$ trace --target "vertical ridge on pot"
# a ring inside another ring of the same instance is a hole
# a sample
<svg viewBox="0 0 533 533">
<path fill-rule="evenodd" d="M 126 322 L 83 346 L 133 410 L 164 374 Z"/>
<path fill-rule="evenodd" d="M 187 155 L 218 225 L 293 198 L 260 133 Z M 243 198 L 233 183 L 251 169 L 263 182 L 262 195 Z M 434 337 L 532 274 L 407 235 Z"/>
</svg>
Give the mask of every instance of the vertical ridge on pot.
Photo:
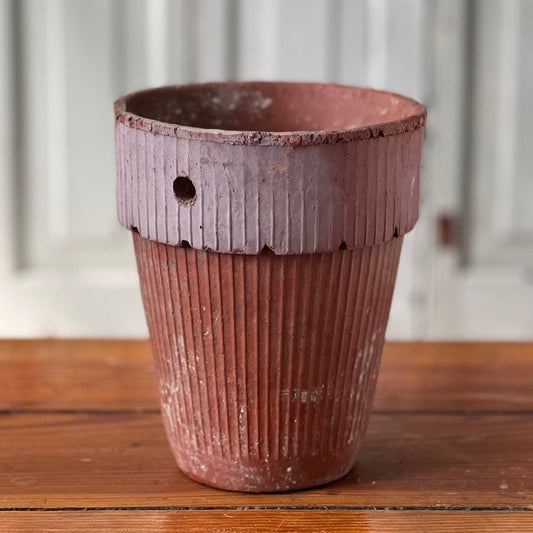
<svg viewBox="0 0 533 533">
<path fill-rule="evenodd" d="M 335 310 L 335 320 L 331 334 L 332 338 L 331 352 L 340 354 L 334 364 L 330 363 L 328 371 L 327 383 L 329 383 L 331 388 L 328 392 L 325 409 L 327 418 L 333 422 L 336 414 L 336 408 L 342 399 L 339 395 L 332 392 L 341 390 L 338 386 L 340 374 L 346 372 L 346 366 L 343 360 L 343 354 L 340 349 L 340 345 L 344 334 L 346 312 L 350 294 L 350 288 L 352 281 L 352 272 L 353 258 L 348 254 L 337 254 L 340 259 L 339 287 L 337 292 L 339 296 Z M 331 439 L 328 445 L 324 440 L 332 438 L 334 431 L 329 434 L 323 433 L 321 447 L 331 449 Z M 344 287 L 341 291 L 341 281 L 348 280 Z M 327 360 L 327 355 L 323 353 L 323 357 Z"/>
<path fill-rule="evenodd" d="M 178 410 L 181 416 L 177 421 L 180 430 L 169 420 L 165 421 L 170 427 L 166 431 L 179 431 L 184 428 L 193 448 L 206 450 L 205 441 L 202 447 L 200 436 L 205 436 L 206 432 L 199 412 L 195 407 L 202 404 L 200 398 L 195 399 L 191 379 L 193 371 L 188 361 L 188 354 L 194 354 L 194 348 L 187 336 L 182 310 L 178 299 L 181 291 L 177 277 L 178 261 L 177 255 L 173 257 L 172 250 L 160 248 L 152 251 L 152 259 L 158 262 L 152 266 L 155 273 L 159 272 L 162 285 L 157 292 L 157 302 L 165 302 L 164 306 L 158 305 L 162 312 L 156 318 L 164 323 L 163 332 L 165 337 L 162 341 L 162 347 L 165 340 L 169 347 L 169 353 L 174 355 L 162 361 L 161 368 L 170 372 L 164 376 L 161 390 L 167 391 L 167 397 L 162 396 L 162 405 L 167 415 L 172 412 L 172 403 L 179 404 L 179 398 L 172 398 L 176 391 L 182 391 L 183 408 Z M 178 316 L 180 320 L 179 326 L 175 321 Z M 163 280 L 162 274 L 165 270 L 167 274 Z M 188 417 L 183 417 L 184 411 L 188 413 Z M 153 282 L 159 283 L 154 275 Z M 167 290 L 168 299 L 163 295 Z M 178 308 L 180 313 L 175 313 Z M 175 372 L 178 367 L 180 372 Z"/>
<path fill-rule="evenodd" d="M 326 405 L 329 394 L 336 394 L 331 385 L 329 368 L 338 364 L 337 358 L 338 354 L 329 348 L 331 341 L 331 335 L 335 325 L 334 320 L 341 292 L 340 285 L 344 280 L 340 278 L 338 267 L 343 255 L 342 253 L 322 254 L 326 261 L 322 269 L 326 274 L 326 282 L 323 287 L 325 301 L 321 302 L 322 298 L 318 299 L 317 308 L 320 314 L 324 313 L 322 325 L 320 318 L 316 325 L 317 346 L 316 355 L 317 359 L 315 380 L 311 384 L 308 390 L 307 402 L 319 402 L 323 396 L 323 401 Z M 319 417 L 315 415 L 307 438 L 307 442 L 320 439 L 322 434 Z M 324 409 L 324 415 L 324 419 L 327 411 Z"/>
<path fill-rule="evenodd" d="M 372 272 L 382 272 L 375 263 L 378 259 L 375 247 L 367 247 L 367 261 L 362 270 L 366 272 L 364 279 L 365 285 L 365 294 L 363 302 L 363 314 L 356 337 L 358 342 L 357 363 L 358 369 L 352 376 L 353 380 L 350 386 L 350 393 L 346 411 L 347 415 L 347 420 L 345 424 L 345 439 L 349 442 L 355 439 L 356 435 L 366 426 L 366 419 L 365 415 L 367 408 L 365 404 L 368 385 L 371 381 L 368 375 L 368 368 L 376 365 L 374 359 L 376 355 L 376 343 L 379 332 L 370 330 L 370 325 L 374 318 L 370 313 L 370 307 L 375 306 L 379 308 L 379 300 L 376 296 L 375 290 L 378 285 L 376 281 L 383 282 L 376 276 L 372 276 Z M 360 339 L 366 339 L 362 345 Z"/>
<path fill-rule="evenodd" d="M 223 302 L 224 294 L 229 296 L 228 291 L 223 291 L 223 278 L 221 267 L 221 256 L 218 254 L 209 254 L 208 258 L 216 264 L 217 272 L 215 276 L 218 292 L 217 301 L 221 307 L 222 311 L 222 315 L 214 314 L 214 326 L 222 342 L 219 347 L 225 355 L 226 368 L 228 369 L 229 376 L 227 380 L 222 375 L 220 381 L 222 382 L 224 390 L 224 400 L 223 407 L 225 418 L 224 430 L 228 432 L 229 436 L 229 455 L 235 458 L 240 456 L 241 452 L 241 447 L 238 429 L 238 414 L 233 406 L 238 403 L 237 365 L 235 353 L 235 349 L 229 347 L 225 332 L 228 313 L 225 311 L 229 306 L 225 308 Z M 228 389 L 234 388 L 234 395 L 237 401 L 232 399 Z M 234 331 L 234 320 L 231 320 L 229 330 Z M 233 272 L 230 278 L 233 279 Z"/>
<path fill-rule="evenodd" d="M 220 487 L 238 490 L 289 490 L 324 483 L 343 475 L 352 465 L 367 423 L 402 240 L 398 238 L 377 246 L 320 254 L 277 256 L 268 252 L 256 256 L 220 254 L 161 244 L 134 234 L 142 291 L 160 383 L 162 412 L 172 449 L 181 468 L 191 477 Z"/>
<path fill-rule="evenodd" d="M 293 446 L 287 449 L 294 455 L 298 453 L 301 437 L 296 424 L 300 418 L 301 402 L 292 402 L 292 387 L 296 387 L 296 390 L 301 390 L 302 386 L 302 377 L 305 376 L 304 355 L 306 354 L 305 347 L 305 343 L 306 335 L 302 334 L 308 329 L 309 312 L 310 308 L 309 303 L 312 292 L 311 287 L 311 275 L 308 270 L 311 262 L 310 256 L 304 255 L 299 257 L 297 265 L 299 275 L 296 279 L 296 293 L 302 296 L 301 304 L 302 312 L 296 315 L 302 318 L 299 323 L 299 327 L 295 328 L 294 335 L 297 340 L 293 356 L 296 360 L 296 366 L 295 383 L 290 382 L 287 390 L 289 409 L 292 413 L 293 418 L 289 418 L 288 422 L 289 426 L 294 420 L 293 439 Z M 304 271 L 307 275 L 302 275 Z"/>
<path fill-rule="evenodd" d="M 245 274 L 245 287 L 244 292 L 246 296 L 245 300 L 246 304 L 246 337 L 250 337 L 254 342 L 249 344 L 247 343 L 245 355 L 246 359 L 244 367 L 248 377 L 248 386 L 251 393 L 248 399 L 249 413 L 249 420 L 252 430 L 250 438 L 252 447 L 250 454 L 250 460 L 258 460 L 261 454 L 260 439 L 261 439 L 259 422 L 260 388 L 260 348 L 258 320 L 257 316 L 260 296 L 259 293 L 260 282 L 258 272 L 257 264 L 252 262 L 244 261 Z M 243 260 L 240 258 L 236 258 L 236 261 Z"/>
<path fill-rule="evenodd" d="M 229 335 L 233 329 L 234 341 L 240 340 L 239 344 L 235 342 L 236 366 L 238 378 L 237 382 L 238 392 L 236 410 L 238 414 L 237 421 L 238 425 L 237 434 L 242 455 L 247 461 L 250 457 L 251 443 L 250 429 L 252 425 L 249 412 L 250 406 L 248 397 L 249 385 L 247 373 L 246 342 L 246 320 L 247 310 L 245 306 L 245 274 L 243 261 L 237 257 L 231 256 L 226 259 L 226 268 L 231 272 L 232 306 L 233 313 L 229 312 L 228 320 L 232 325 Z M 237 277 L 239 282 L 235 283 Z"/>
<path fill-rule="evenodd" d="M 306 449 L 310 444 L 308 437 L 309 429 L 312 420 L 308 413 L 309 407 L 307 404 L 307 399 L 308 391 L 313 387 L 313 376 L 315 369 L 317 352 L 316 348 L 317 338 L 320 333 L 317 328 L 318 314 L 321 308 L 318 304 L 319 298 L 324 292 L 322 288 L 324 277 L 323 269 L 319 268 L 323 259 L 321 255 L 317 255 L 314 259 L 311 255 L 309 263 L 310 264 L 311 286 L 314 287 L 309 305 L 309 313 L 310 323 L 304 330 L 306 334 L 302 355 L 308 358 L 307 364 L 307 368 L 303 370 L 304 380 L 302 388 L 290 391 L 295 401 L 300 407 L 299 412 L 295 417 L 295 430 L 301 434 L 299 441 L 299 452 Z M 327 302 L 323 302 L 325 307 Z"/>
<path fill-rule="evenodd" d="M 258 398 L 258 420 L 264 422 L 259 424 L 259 459 L 264 459 L 269 457 L 269 452 L 271 443 L 270 426 L 270 409 L 271 389 L 269 380 L 270 358 L 274 353 L 271 347 L 272 341 L 270 333 L 271 328 L 270 313 L 270 305 L 271 301 L 275 296 L 271 289 L 271 282 L 272 262 L 268 260 L 267 261 L 249 262 L 250 265 L 257 269 L 257 278 L 259 282 L 258 291 L 258 296 L 257 314 L 255 318 L 258 338 L 258 390 L 263 392 L 263 396 Z M 260 296 L 262 295 L 269 295 L 265 298 Z"/>
<path fill-rule="evenodd" d="M 197 386 L 205 392 L 206 409 L 204 411 L 206 415 L 208 430 L 207 436 L 211 452 L 225 456 L 225 444 L 229 439 L 228 432 L 222 428 L 222 417 L 221 413 L 226 408 L 225 397 L 221 392 L 218 374 L 226 375 L 225 356 L 222 362 L 224 372 L 217 372 L 213 358 L 209 357 L 209 353 L 225 353 L 217 344 L 217 335 L 210 318 L 213 310 L 220 309 L 220 302 L 215 300 L 216 288 L 211 286 L 217 284 L 217 277 L 214 272 L 210 273 L 209 261 L 205 254 L 186 254 L 189 280 L 194 278 L 194 291 L 191 291 L 193 298 L 191 308 L 200 310 L 196 320 L 190 322 L 196 323 L 195 340 L 195 358 L 196 364 L 201 361 L 200 375 L 197 374 Z M 204 271 L 211 281 L 208 285 L 201 282 L 199 273 Z M 207 386 L 209 380 L 208 376 L 214 376 L 211 386 Z M 189 258 L 194 260 L 189 262 Z"/>
<path fill-rule="evenodd" d="M 287 362 L 286 366 L 286 370 L 280 380 L 280 389 L 278 401 L 279 409 L 279 426 L 289 428 L 291 419 L 291 415 L 290 388 L 292 384 L 294 369 L 297 362 L 297 358 L 294 353 L 294 340 L 297 336 L 300 329 L 295 327 L 296 323 L 297 299 L 298 292 L 296 286 L 298 266 L 301 260 L 299 257 L 298 261 L 286 261 L 283 279 L 287 281 L 284 285 L 285 302 L 284 313 L 287 319 L 283 320 L 283 314 L 280 314 L 280 318 L 282 327 L 282 334 L 280 337 L 280 354 L 279 367 L 281 368 L 284 360 Z M 294 442 L 294 435 L 288 430 L 278 434 L 278 458 L 290 456 L 292 451 L 290 447 L 291 443 L 291 436 Z M 284 358 L 280 356 L 284 352 Z"/>
<path fill-rule="evenodd" d="M 365 193 L 366 201 L 363 203 L 367 206 L 373 206 L 370 208 L 366 207 L 365 228 L 365 244 L 370 244 L 377 241 L 374 241 L 376 233 L 375 231 L 377 215 L 376 211 L 379 211 L 379 205 L 374 193 L 376 186 L 377 180 L 367 180 L 365 184 Z M 378 143 L 368 142 L 368 151 L 366 155 L 367 159 L 366 167 L 368 176 L 380 176 L 379 172 L 379 162 L 376 156 L 378 152 L 378 149 L 383 150 L 383 145 L 387 142 L 386 139 L 379 139 L 379 148 Z M 371 209 L 374 205 L 376 209 Z"/>
<path fill-rule="evenodd" d="M 159 270 L 153 269 L 151 281 L 156 284 L 151 291 L 158 290 L 152 297 L 154 302 L 158 302 L 162 297 L 161 291 L 166 287 L 170 287 L 169 299 L 165 306 L 156 306 L 158 310 L 153 321 L 153 328 L 160 332 L 162 336 L 159 342 L 159 347 L 175 356 L 160 360 L 161 370 L 159 375 L 176 376 L 176 380 L 164 380 L 161 384 L 161 393 L 165 400 L 163 404 L 166 410 L 166 417 L 174 416 L 174 420 L 167 420 L 171 425 L 174 421 L 179 428 L 188 428 L 194 426 L 195 422 L 189 399 L 190 395 L 186 395 L 184 391 L 186 386 L 182 364 L 182 352 L 179 345 L 183 343 L 183 332 L 181 331 L 179 336 L 173 337 L 172 332 L 178 331 L 174 317 L 174 303 L 175 293 L 172 287 L 171 273 L 173 269 L 167 267 L 166 272 L 162 267 L 159 271 L 160 280 L 156 279 Z M 161 265 L 169 265 L 170 259 L 167 254 L 168 250 L 152 250 L 152 260 L 156 261 Z M 196 433 L 192 434 L 188 430 L 187 437 L 191 439 L 191 444 L 198 448 L 198 443 L 196 439 Z M 163 278 L 163 271 L 166 275 Z M 161 283 L 161 287 L 156 286 Z"/>
</svg>

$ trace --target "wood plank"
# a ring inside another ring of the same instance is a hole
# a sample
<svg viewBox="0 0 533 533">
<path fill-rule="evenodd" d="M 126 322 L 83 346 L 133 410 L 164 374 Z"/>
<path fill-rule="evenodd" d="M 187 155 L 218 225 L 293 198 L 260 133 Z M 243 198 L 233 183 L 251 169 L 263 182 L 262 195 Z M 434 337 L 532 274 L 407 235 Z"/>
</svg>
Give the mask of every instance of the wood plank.
<svg viewBox="0 0 533 533">
<path fill-rule="evenodd" d="M 0 410 L 149 410 L 158 409 L 156 384 L 148 341 L 101 340 L 6 340 L 0 341 Z M 531 368 L 533 364 L 533 343 L 388 343 L 385 348 L 374 407 L 374 411 L 479 411 L 488 410 L 517 411 L 533 411 L 533 382 Z"/>
<path fill-rule="evenodd" d="M 150 347 L 148 341 L 112 340 L 65 340 L 44 339 L 40 340 L 0 340 L 0 410 L 142 410 L 159 409 L 155 374 L 151 359 Z"/>
<path fill-rule="evenodd" d="M 165 506 L 191 507 L 301 506 L 322 508 L 326 506 L 371 507 L 427 507 L 436 508 L 459 507 L 533 509 L 533 414 L 501 415 L 450 415 L 376 414 L 372 417 L 366 440 L 353 470 L 344 479 L 319 489 L 283 494 L 260 495 L 233 493 L 212 489 L 189 480 L 176 468 L 167 445 L 159 415 L 150 413 L 4 414 L 0 416 L 0 508 L 15 508 L 158 507 Z"/>
<path fill-rule="evenodd" d="M 374 407 L 378 411 L 492 411 L 533 411 L 533 343 L 480 343 L 468 342 L 448 343 L 388 343 L 385 347 Z"/>
<path fill-rule="evenodd" d="M 148 533 L 176 532 L 197 533 L 203 532 L 220 533 L 262 533 L 333 532 L 340 533 L 418 531 L 469 532 L 508 531 L 517 532 L 533 530 L 533 513 L 520 512 L 432 511 L 316 511 L 284 510 L 260 511 L 256 510 L 220 511 L 163 510 L 159 511 L 142 511 L 30 512 L 8 512 L 0 514 L 0 526 L 4 532 L 22 533 L 38 531 L 91 533 L 95 531 L 105 531 L 111 533 L 141 531 Z"/>
</svg>

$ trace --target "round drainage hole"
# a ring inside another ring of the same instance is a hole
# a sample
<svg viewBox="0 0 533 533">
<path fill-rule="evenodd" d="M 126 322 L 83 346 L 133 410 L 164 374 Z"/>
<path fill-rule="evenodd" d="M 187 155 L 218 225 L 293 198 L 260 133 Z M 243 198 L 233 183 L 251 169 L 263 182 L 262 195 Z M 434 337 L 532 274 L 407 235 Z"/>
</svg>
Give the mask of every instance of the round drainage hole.
<svg viewBox="0 0 533 533">
<path fill-rule="evenodd" d="M 174 180 L 173 185 L 173 190 L 177 199 L 180 203 L 184 203 L 189 204 L 196 198 L 196 190 L 194 185 L 190 179 L 186 177 L 178 177 Z"/>
</svg>

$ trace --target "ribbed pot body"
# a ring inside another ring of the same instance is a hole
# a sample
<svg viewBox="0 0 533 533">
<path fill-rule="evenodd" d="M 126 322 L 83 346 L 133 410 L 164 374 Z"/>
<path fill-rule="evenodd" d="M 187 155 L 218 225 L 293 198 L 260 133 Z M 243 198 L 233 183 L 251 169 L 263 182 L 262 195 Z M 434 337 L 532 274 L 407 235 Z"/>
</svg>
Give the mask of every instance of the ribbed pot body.
<svg viewBox="0 0 533 533">
<path fill-rule="evenodd" d="M 220 488 L 255 492 L 292 490 L 319 485 L 343 476 L 353 465 L 365 431 L 376 382 L 402 241 L 396 237 L 383 244 L 327 253 L 288 255 L 264 253 L 258 255 L 228 254 L 177 247 L 145 239 L 133 233 L 142 293 L 158 376 L 163 419 L 172 450 L 180 468 L 192 478 Z"/>
</svg>

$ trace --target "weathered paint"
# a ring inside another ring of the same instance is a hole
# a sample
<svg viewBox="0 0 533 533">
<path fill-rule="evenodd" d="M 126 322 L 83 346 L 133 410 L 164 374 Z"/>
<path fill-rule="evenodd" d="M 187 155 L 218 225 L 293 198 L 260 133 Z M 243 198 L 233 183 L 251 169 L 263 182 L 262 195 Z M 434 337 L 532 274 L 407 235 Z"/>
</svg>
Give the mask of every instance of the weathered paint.
<svg viewBox="0 0 533 533">
<path fill-rule="evenodd" d="M 320 84 L 256 83 L 210 84 L 150 90 L 133 94 L 117 102 L 116 144 L 117 148 L 117 203 L 119 220 L 127 229 L 135 228 L 145 238 L 173 245 L 187 244 L 194 248 L 229 253 L 259 254 L 266 246 L 278 254 L 326 252 L 383 243 L 412 229 L 418 217 L 420 162 L 425 116 L 424 106 L 398 95 L 358 88 Z M 173 181 L 179 177 L 189 177 L 196 191 L 194 199 L 179 201 L 173 190 Z M 239 128 L 254 127 L 258 131 L 233 131 L 213 129 L 218 116 L 222 122 L 217 127 Z M 308 127 L 306 131 L 275 132 L 267 128 Z M 164 123 L 163 120 L 182 120 L 185 125 Z M 147 112 L 149 117 L 138 117 L 135 113 Z"/>
</svg>

